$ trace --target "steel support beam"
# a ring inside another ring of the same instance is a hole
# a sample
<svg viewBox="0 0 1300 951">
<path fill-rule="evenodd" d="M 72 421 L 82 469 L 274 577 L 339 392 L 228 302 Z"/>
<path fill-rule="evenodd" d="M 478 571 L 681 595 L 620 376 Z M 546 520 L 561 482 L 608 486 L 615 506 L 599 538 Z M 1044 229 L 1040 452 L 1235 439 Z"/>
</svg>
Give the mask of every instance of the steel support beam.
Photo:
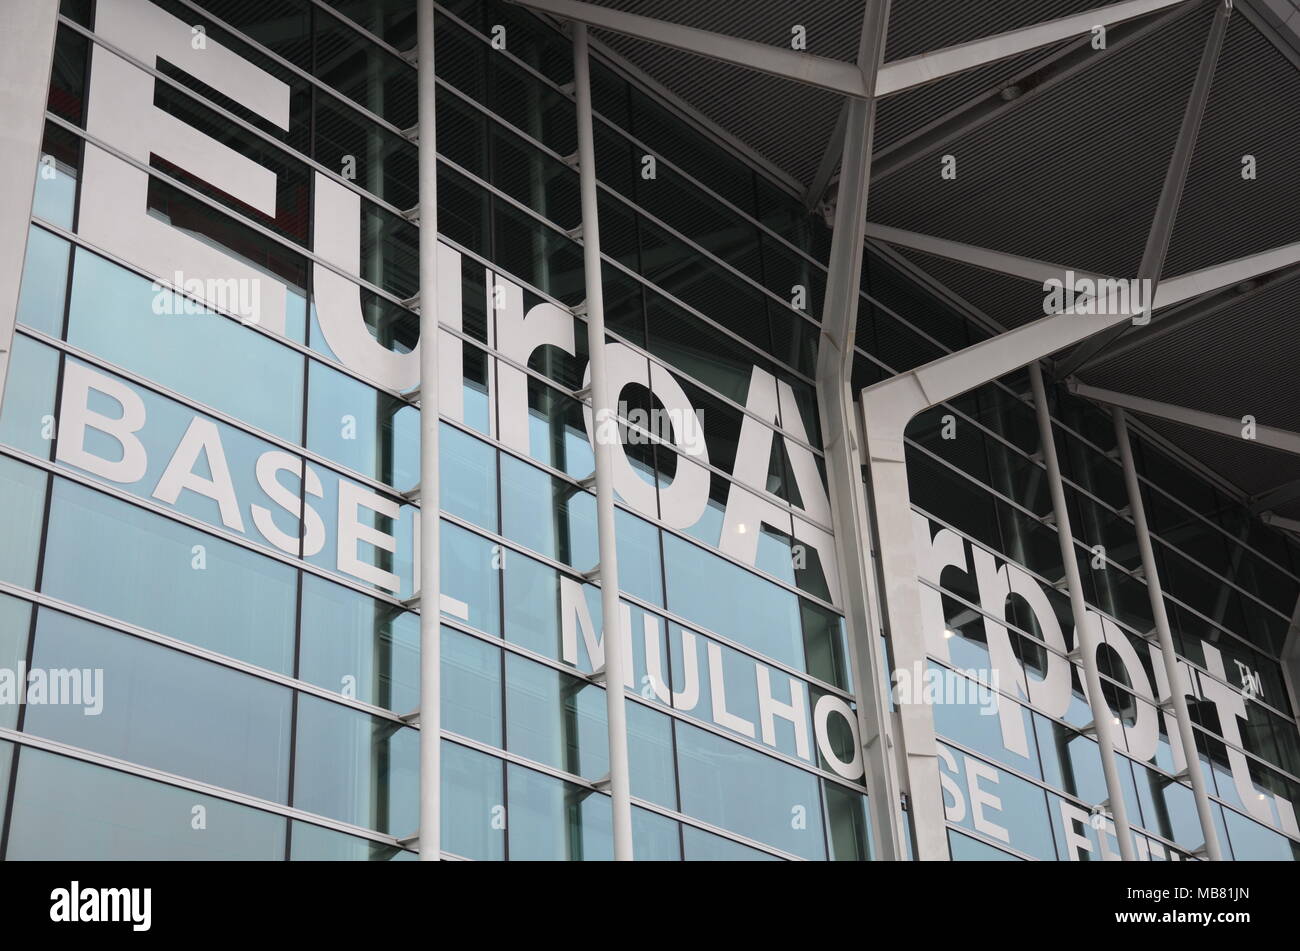
<svg viewBox="0 0 1300 951">
<path fill-rule="evenodd" d="M 1265 492 L 1252 497 L 1249 501 L 1249 508 L 1252 514 L 1257 514 L 1274 510 L 1277 506 L 1285 504 L 1300 497 L 1300 478 L 1277 486 Z"/>
<path fill-rule="evenodd" d="M 875 576 L 869 558 L 871 531 L 861 473 L 862 463 L 856 432 L 857 424 L 850 387 L 862 265 L 875 104 L 873 99 L 847 100 L 840 163 L 842 171 L 834 220 L 816 377 L 837 552 L 858 704 L 859 726 L 865 775 L 878 856 L 887 860 L 905 859 L 908 853 L 901 813 L 901 785 L 894 748 L 888 699 L 881 685 L 887 681 L 888 663 L 873 611 Z M 889 8 L 888 0 L 867 0 L 858 58 L 865 85 L 872 88 L 883 52 Z M 942 800 L 936 773 L 923 798 L 929 812 L 924 820 L 913 817 L 912 828 L 918 835 L 917 858 L 947 859 L 947 843 L 932 841 L 943 829 Z"/>
<path fill-rule="evenodd" d="M 1290 708 L 1295 711 L 1300 708 L 1300 598 L 1298 598 L 1280 656 L 1284 683 L 1290 703 Z M 1293 719 L 1296 724 L 1300 728 L 1300 714 Z"/>
<path fill-rule="evenodd" d="M 1193 271 L 1162 281 L 1155 294 L 1154 309 L 1158 310 L 1204 294 L 1267 274 L 1274 271 L 1300 264 L 1300 241 Z"/>
<path fill-rule="evenodd" d="M 846 98 L 842 103 L 835 125 L 818 168 L 813 177 L 804 190 L 803 201 L 804 207 L 811 213 L 823 199 L 832 179 L 841 166 L 850 100 Z"/>
<path fill-rule="evenodd" d="M 865 235 L 871 239 L 1021 278 L 1041 284 L 1050 279 L 1063 280 L 1068 269 L 1061 265 L 923 234 L 882 224 L 868 223 Z M 1099 280 L 1105 276 L 1075 269 L 1075 277 Z"/>
<path fill-rule="evenodd" d="M 517 4 L 567 20 L 627 36 L 812 86 L 842 95 L 863 98 L 868 97 L 862 72 L 852 63 L 682 25 L 576 0 L 510 0 Z"/>
<path fill-rule="evenodd" d="M 1109 345 L 1100 349 L 1075 370 L 1076 374 L 1096 365 L 1112 360 L 1141 347 L 1147 346 L 1171 333 L 1181 330 L 1227 309 L 1239 306 L 1251 298 L 1276 285 L 1300 276 L 1300 266 L 1292 266 L 1222 289 L 1212 296 L 1185 302 L 1145 327 L 1124 328 L 1124 334 L 1118 337 Z"/>
<path fill-rule="evenodd" d="M 1300 520 L 1292 519 L 1276 515 L 1274 512 L 1263 512 L 1260 516 L 1261 521 L 1275 528 L 1295 534 L 1300 534 Z"/>
<path fill-rule="evenodd" d="M 609 787 L 611 795 L 614 855 L 616 861 L 633 860 L 628 741 L 624 689 L 624 663 L 620 612 L 613 479 L 615 446 L 604 436 L 614 418 L 606 364 L 598 205 L 593 130 L 587 26 L 579 21 L 573 24 L 573 41 L 578 150 L 591 400 L 594 422 L 595 483 L 598 530 L 599 576 L 601 587 L 603 647 L 609 759 Z"/>
<path fill-rule="evenodd" d="M 1131 516 L 1133 521 L 1167 683 L 1170 687 L 1170 695 L 1203 836 L 1205 853 L 1211 861 L 1222 861 L 1222 855 L 1194 733 L 1173 640 L 1134 460 L 1124 410 L 1112 408 L 1117 443 L 1123 468 Z"/>
<path fill-rule="evenodd" d="M 882 97 L 992 62 L 1091 32 L 1095 26 L 1107 26 L 1184 2 L 1189 0 L 1128 0 L 1122 2 L 935 51 L 888 63 L 880 70 L 875 94 Z"/>
<path fill-rule="evenodd" d="M 872 183 L 876 184 L 919 159 L 1021 108 L 1050 90 L 1100 64 L 1121 51 L 1171 25 L 1195 9 L 1195 3 L 1173 7 L 1160 16 L 1138 23 L 1123 23 L 1108 31 L 1106 47 L 1100 51 L 1093 47 L 1091 33 L 1085 36 L 1002 81 L 995 87 L 947 112 L 877 152 L 873 158 Z"/>
<path fill-rule="evenodd" d="M 1113 818 L 1122 860 L 1135 861 L 1135 848 L 1116 758 L 1113 730 L 1113 717 L 1103 692 L 1097 660 L 1099 628 L 1094 628 L 1084 600 L 1076 550 L 1059 465 L 1041 369 L 1036 361 L 1028 367 L 1040 434 L 1040 450 L 1044 458 L 1062 560 L 1075 628 L 1075 650 L 1081 655 L 1086 693 L 1093 717 L 1093 731 L 1098 744 L 1107 789 L 1109 810 Z M 1170 682 L 1175 686 L 1181 682 L 1176 678 Z M 1188 758 L 1196 756 L 1194 746 Z"/>
<path fill-rule="evenodd" d="M 439 399 L 439 337 L 436 277 L 438 248 L 437 175 L 435 124 L 434 0 L 417 0 L 418 179 L 420 218 L 419 240 L 420 408 L 420 466 L 419 571 L 415 589 L 420 605 L 420 757 L 419 854 L 421 862 L 440 860 L 440 695 L 440 664 Z"/>
<path fill-rule="evenodd" d="M 0 112 L 4 117 L 4 128 L 0 138 L 0 208 L 8 209 L 0 223 L 0 398 L 2 402 L 10 357 L 37 175 L 43 168 L 41 150 L 59 7 L 58 0 L 32 0 L 32 2 L 0 4 Z"/>
<path fill-rule="evenodd" d="M 879 574 L 879 596 L 895 668 L 906 669 L 925 658 L 925 644 L 904 440 L 905 427 L 916 414 L 1071 345 L 1127 316 L 1086 318 L 1068 313 L 1045 317 L 864 389 L 860 397 Z M 944 834 L 944 810 L 938 788 L 938 766 L 932 712 L 924 704 L 898 704 L 900 750 L 908 783 L 919 857 L 945 857 L 947 844 L 936 840 Z"/>
<path fill-rule="evenodd" d="M 1154 307 L 1155 289 L 1160 281 L 1188 170 L 1194 153 L 1199 130 L 1212 86 L 1218 60 L 1233 8 L 1232 0 L 1221 0 L 1209 31 L 1164 180 L 1138 273 L 1141 286 L 1148 289 L 1147 310 L 1139 325 L 1149 323 Z M 1120 325 L 1083 343 L 1055 367 L 1055 379 L 1064 379 L 1127 331 L 1127 327 Z"/>
<path fill-rule="evenodd" d="M 1243 421 L 1238 419 L 1096 387 L 1071 380 L 1067 384 L 1071 392 L 1078 396 L 1111 406 L 1185 425 L 1300 455 L 1300 434 L 1256 423 L 1254 439 L 1247 440 L 1243 436 Z"/>
</svg>

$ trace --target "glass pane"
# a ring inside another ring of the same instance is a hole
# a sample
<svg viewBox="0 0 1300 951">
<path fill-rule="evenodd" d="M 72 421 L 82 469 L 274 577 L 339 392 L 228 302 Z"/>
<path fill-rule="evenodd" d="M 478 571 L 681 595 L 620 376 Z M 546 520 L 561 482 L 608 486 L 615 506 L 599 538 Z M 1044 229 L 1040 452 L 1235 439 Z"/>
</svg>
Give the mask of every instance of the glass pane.
<svg viewBox="0 0 1300 951">
<path fill-rule="evenodd" d="M 56 479 L 47 536 L 43 588 L 46 593 L 96 611 L 282 673 L 291 673 L 297 577 L 293 568 L 78 484 Z"/>
<path fill-rule="evenodd" d="M 7 596 L 0 596 L 0 666 L 6 673 L 19 670 L 26 658 L 32 607 L 28 602 Z M 4 678 L 10 682 L 4 686 L 13 690 L 0 691 L 0 727 L 16 728 L 22 698 L 18 694 L 19 685 L 16 678 L 11 675 Z M 7 747 L 0 743 L 0 775 L 8 766 L 9 752 Z"/>
<path fill-rule="evenodd" d="M 503 749 L 502 729 L 501 654 L 500 649 L 480 639 L 444 626 L 441 630 L 441 729 Z"/>
<path fill-rule="evenodd" d="M 290 836 L 290 859 L 296 861 L 410 861 L 418 859 L 416 853 L 302 821 L 293 820 Z"/>
<path fill-rule="evenodd" d="M 445 741 L 441 745 L 442 810 L 441 815 L 441 846 L 444 851 L 474 860 L 502 860 L 505 856 L 506 834 L 506 816 L 503 763 L 494 757 Z"/>
<path fill-rule="evenodd" d="M 64 303 L 66 294 L 69 258 L 69 242 L 33 225 L 30 229 L 25 259 L 17 315 L 18 322 L 57 338 L 62 336 Z"/>
<path fill-rule="evenodd" d="M 419 616 L 310 574 L 304 574 L 301 612 L 299 678 L 349 697 L 403 714 L 418 707 Z"/>
<path fill-rule="evenodd" d="M 40 548 L 40 536 L 48 476 L 43 472 L 5 457 L 0 457 L 0 537 L 5 540 L 0 546 L 0 579 L 29 588 L 34 587 Z"/>
<path fill-rule="evenodd" d="M 826 859 L 826 849 L 823 834 L 818 781 L 813 775 L 686 724 L 676 723 L 682 807 L 684 813 L 808 859 Z"/>
<path fill-rule="evenodd" d="M 443 511 L 474 523 L 490 531 L 497 531 L 497 496 L 496 449 L 447 424 L 441 423 L 439 439 L 439 467 L 440 471 L 439 504 Z"/>
<path fill-rule="evenodd" d="M 798 597 L 692 544 L 673 536 L 663 538 L 669 609 L 716 632 L 797 669 L 804 668 Z M 729 593 L 725 599 L 717 596 L 722 591 Z"/>
<path fill-rule="evenodd" d="M 347 707 L 304 694 L 299 694 L 295 754 L 293 805 L 306 811 L 398 836 L 410 835 L 418 828 L 418 732 L 392 721 L 378 719 Z"/>
<path fill-rule="evenodd" d="M 512 861 L 579 860 L 609 861 L 612 857 L 609 798 L 589 790 L 513 764 L 508 764 L 509 855 Z"/>
<path fill-rule="evenodd" d="M 30 689 L 24 729 L 36 735 L 272 801 L 287 802 L 290 736 L 290 693 L 288 688 L 57 612 L 39 611 L 31 673 L 49 679 L 46 703 L 33 703 Z"/>
<path fill-rule="evenodd" d="M 301 436 L 303 357 L 239 322 L 193 305 L 168 291 L 155 291 L 148 280 L 81 249 L 76 252 L 68 333 L 69 342 L 111 362 L 273 434 L 297 443 Z"/>
<path fill-rule="evenodd" d="M 39 458 L 48 459 L 55 434 L 55 393 L 59 356 L 57 351 L 21 334 L 14 334 L 3 402 L 0 406 L 0 442 L 23 450 Z"/>
<path fill-rule="evenodd" d="M 354 378 L 311 360 L 308 376 L 310 394 L 307 439 L 307 448 L 360 473 L 404 491 L 416 486 L 419 476 L 418 410 L 406 402 L 379 391 Z"/>
<path fill-rule="evenodd" d="M 284 857 L 285 818 L 230 802 L 27 747 L 20 756 L 7 854 L 7 860 L 279 860 Z M 194 823 L 201 814 L 204 828 L 197 829 Z"/>
<path fill-rule="evenodd" d="M 752 848 L 742 844 L 688 825 L 682 825 L 685 861 L 781 861 L 778 857 Z"/>
</svg>

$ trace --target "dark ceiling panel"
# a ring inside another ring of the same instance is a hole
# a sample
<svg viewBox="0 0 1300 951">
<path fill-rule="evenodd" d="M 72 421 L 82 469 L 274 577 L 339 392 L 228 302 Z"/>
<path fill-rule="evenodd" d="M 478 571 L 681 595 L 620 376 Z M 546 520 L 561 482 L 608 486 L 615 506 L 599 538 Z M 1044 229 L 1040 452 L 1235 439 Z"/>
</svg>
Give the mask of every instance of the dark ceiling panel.
<svg viewBox="0 0 1300 951">
<path fill-rule="evenodd" d="M 1123 275 L 1136 273 L 1213 8 L 1208 5 L 1161 32 L 1113 54 L 1094 68 L 1001 116 L 964 139 L 923 157 L 872 191 L 870 216 L 873 221 L 1085 270 Z M 943 180 L 940 174 L 942 153 L 956 158 L 956 180 Z"/>
<path fill-rule="evenodd" d="M 951 0 L 891 0 L 889 32 L 886 48 L 886 60 L 900 59 L 1047 21 L 1071 14 L 1111 4 L 1114 0 L 982 0 L 978 2 L 955 2 Z"/>
<path fill-rule="evenodd" d="M 808 53 L 852 62 L 856 58 L 865 8 L 861 0 L 833 0 L 829 2 L 799 3 L 788 0 L 710 0 L 704 3 L 675 0 L 595 0 L 596 5 L 776 46 L 790 48 L 793 26 L 804 26 Z"/>
<path fill-rule="evenodd" d="M 784 79 L 597 30 L 594 35 L 641 70 L 662 83 L 692 107 L 801 183 L 806 183 L 813 177 L 837 121 L 841 100 L 837 95 Z"/>
<path fill-rule="evenodd" d="M 1230 417 L 1254 416 L 1258 423 L 1300 432 L 1300 389 L 1292 385 L 1300 352 L 1296 330 L 1300 327 L 1300 311 L 1297 307 L 1300 277 L 1265 288 L 1202 320 L 1183 326 L 1157 340 L 1080 373 L 1086 383 Z"/>
<path fill-rule="evenodd" d="M 1300 240 L 1300 107 L 1300 72 L 1241 14 L 1232 17 L 1184 190 L 1164 274 L 1175 275 Z M 1256 157 L 1257 178 L 1249 181 L 1242 178 L 1243 158 L 1247 153 Z"/>
</svg>

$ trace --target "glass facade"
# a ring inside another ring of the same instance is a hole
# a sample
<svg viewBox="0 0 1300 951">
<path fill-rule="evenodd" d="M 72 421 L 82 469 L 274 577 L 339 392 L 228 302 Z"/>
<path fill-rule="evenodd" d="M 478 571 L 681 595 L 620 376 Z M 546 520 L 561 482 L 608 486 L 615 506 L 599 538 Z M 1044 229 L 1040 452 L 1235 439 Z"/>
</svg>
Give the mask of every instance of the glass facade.
<svg viewBox="0 0 1300 951">
<path fill-rule="evenodd" d="M 419 468 L 417 151 L 413 0 L 63 0 L 0 442 L 0 671 L 63 672 L 63 700 L 0 703 L 1 857 L 411 860 L 419 808 L 418 495 Z M 509 3 L 452 0 L 437 6 L 438 300 L 440 335 L 441 844 L 449 859 L 601 860 L 613 857 L 603 653 L 608 635 L 629 649 L 625 689 L 635 856 L 648 860 L 869 860 L 881 852 L 868 797 L 860 691 L 836 551 L 847 544 L 831 511 L 815 375 L 831 233 L 797 198 L 606 61 L 591 64 L 608 361 L 618 404 L 616 531 L 623 630 L 602 631 L 585 322 L 571 44 L 561 32 Z M 933 704 L 952 858 L 1104 859 L 1116 848 L 1081 679 L 1034 410 L 1023 371 L 918 416 L 906 431 L 912 510 L 932 545 L 917 581 L 930 609 L 930 681 L 970 700 Z M 1300 549 L 1155 439 L 1135 432 L 1139 476 L 1224 850 L 1235 858 L 1300 858 L 1300 742 L 1281 654 L 1300 591 Z M 1151 859 L 1194 859 L 1202 841 L 1160 664 L 1110 417 L 1093 405 L 1053 391 L 1052 419 L 1088 601 L 1106 641 L 1098 663 L 1124 743 L 1119 752 L 1139 851 Z M 869 252 L 863 270 L 852 385 L 858 389 L 984 339 L 984 329 Z"/>
</svg>

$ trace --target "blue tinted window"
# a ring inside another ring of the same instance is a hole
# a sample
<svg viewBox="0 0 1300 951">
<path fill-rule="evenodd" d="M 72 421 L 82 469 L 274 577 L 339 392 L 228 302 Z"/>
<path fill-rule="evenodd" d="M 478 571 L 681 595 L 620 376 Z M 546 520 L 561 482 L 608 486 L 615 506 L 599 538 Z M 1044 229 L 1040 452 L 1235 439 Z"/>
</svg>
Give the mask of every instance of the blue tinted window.
<svg viewBox="0 0 1300 951">
<path fill-rule="evenodd" d="M 57 161 L 50 162 L 53 156 L 44 155 L 36 177 L 36 185 L 33 198 L 32 215 L 60 226 L 67 230 L 72 231 L 76 200 L 77 170 L 71 166 Z"/>
<path fill-rule="evenodd" d="M 686 861 L 780 861 L 778 857 L 752 848 L 742 844 L 688 825 L 683 825 L 684 857 Z"/>
<path fill-rule="evenodd" d="M 15 672 L 26 658 L 32 608 L 28 602 L 7 596 L 0 596 L 0 668 Z M 15 696 L 12 701 L 0 703 L 0 727 L 16 728 L 19 710 L 19 697 Z M 0 770 L 7 768 L 9 753 L 7 747 L 0 749 Z"/>
<path fill-rule="evenodd" d="M 818 781 L 813 775 L 689 725 L 676 723 L 682 812 L 712 824 L 809 859 L 826 859 L 823 834 Z"/>
<path fill-rule="evenodd" d="M 24 748 L 19 759 L 7 860 L 278 860 L 284 858 L 285 818 L 230 802 L 32 748 Z M 195 829 L 196 808 L 202 808 L 204 829 Z"/>
<path fill-rule="evenodd" d="M 198 530 L 68 481 L 56 479 L 52 501 L 43 582 L 45 593 L 102 613 L 282 673 L 291 672 L 296 591 L 296 570 Z"/>
<path fill-rule="evenodd" d="M 501 649 L 475 637 L 444 626 L 441 630 L 440 658 L 441 662 L 441 729 L 502 748 Z"/>
<path fill-rule="evenodd" d="M 213 312 L 156 314 L 150 281 L 81 249 L 76 252 L 68 333 L 69 342 L 187 396 L 283 438 L 300 441 L 304 358 L 251 328 Z M 162 294 L 182 311 L 179 299 L 165 290 Z"/>
<path fill-rule="evenodd" d="M 33 225 L 29 231 L 17 316 L 19 322 L 56 338 L 62 336 L 64 304 L 67 287 L 67 277 L 69 257 L 69 242 Z"/>
<path fill-rule="evenodd" d="M 350 708 L 301 693 L 298 702 L 293 805 L 303 810 L 398 836 L 413 834 L 418 826 L 418 732 L 395 722 L 375 718 Z"/>
<path fill-rule="evenodd" d="M 505 552 L 489 540 L 444 520 L 441 524 L 440 536 L 441 556 L 440 562 L 442 611 L 488 633 L 500 634 L 500 580 L 503 573 L 508 573 L 520 559 Z"/>
<path fill-rule="evenodd" d="M 305 572 L 302 593 L 299 676 L 304 680 L 365 702 L 403 714 L 418 707 L 419 616 Z"/>
<path fill-rule="evenodd" d="M 3 402 L 0 406 L 0 442 L 23 450 L 38 457 L 48 459 L 55 430 L 55 385 L 59 359 L 57 351 L 21 334 L 15 334 L 5 384 Z"/>
<path fill-rule="evenodd" d="M 508 768 L 508 786 L 509 848 L 511 860 L 535 861 L 542 860 L 611 860 L 613 855 L 609 798 L 605 796 L 529 769 L 510 764 Z"/>
<path fill-rule="evenodd" d="M 506 823 L 503 763 L 494 757 L 445 741 L 441 745 L 442 812 L 441 817 L 441 846 L 444 851 L 474 860 L 502 860 L 505 855 Z"/>
<path fill-rule="evenodd" d="M 496 449 L 447 424 L 441 423 L 439 439 L 439 505 L 442 510 L 492 531 L 497 530 Z"/>
<path fill-rule="evenodd" d="M 60 613 L 44 610 L 38 616 L 32 670 L 68 671 L 68 677 L 49 676 L 52 701 L 56 681 L 63 680 L 62 699 L 76 702 L 29 704 L 24 728 L 34 734 L 272 801 L 287 801 L 290 734 L 290 693 L 288 688 Z"/>
<path fill-rule="evenodd" d="M 797 669 L 804 668 L 798 597 L 684 540 L 671 536 L 664 536 L 664 551 L 669 609 L 707 628 Z"/>
<path fill-rule="evenodd" d="M 379 391 L 356 379 L 313 360 L 310 364 L 308 382 L 310 395 L 307 434 L 307 448 L 360 473 L 404 491 L 414 488 L 419 479 L 419 412 L 414 406 Z"/>
<path fill-rule="evenodd" d="M 409 861 L 418 859 L 415 852 L 319 826 L 296 820 L 292 821 L 290 859 L 308 861 Z"/>
<path fill-rule="evenodd" d="M 0 455 L 0 538 L 5 539 L 0 546 L 0 579 L 29 588 L 34 587 L 39 549 L 42 517 L 48 478 L 46 473 Z"/>
</svg>

